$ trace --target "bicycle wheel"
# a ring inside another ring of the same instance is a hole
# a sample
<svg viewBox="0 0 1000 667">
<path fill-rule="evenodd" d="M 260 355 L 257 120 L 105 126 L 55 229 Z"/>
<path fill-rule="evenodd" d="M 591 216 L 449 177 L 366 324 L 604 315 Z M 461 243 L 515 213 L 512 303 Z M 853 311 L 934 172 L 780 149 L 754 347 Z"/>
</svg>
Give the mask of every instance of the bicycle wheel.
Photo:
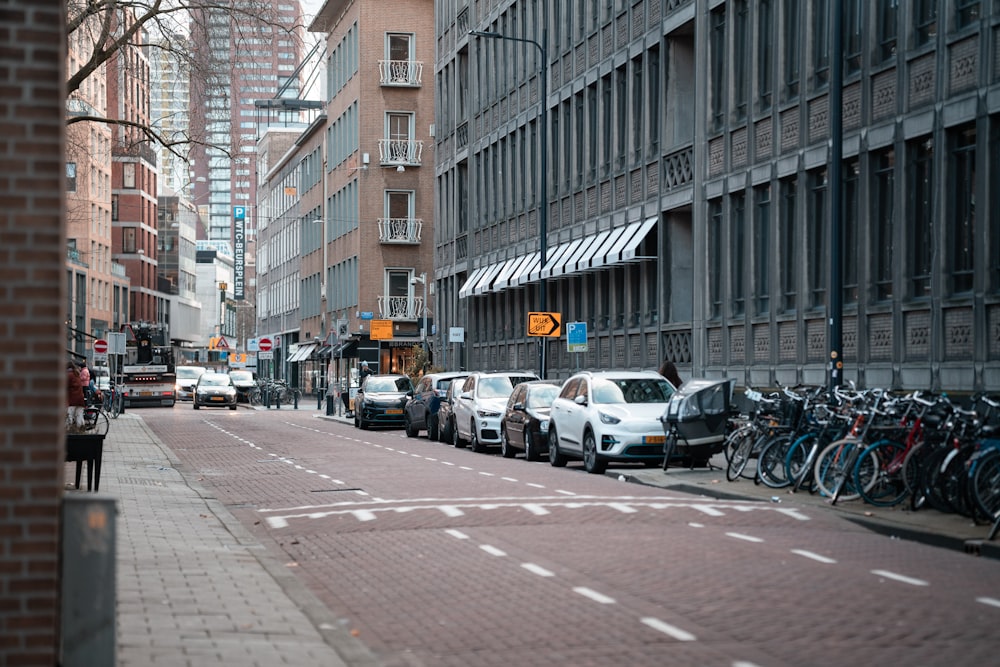
<svg viewBox="0 0 1000 667">
<path fill-rule="evenodd" d="M 853 488 L 853 468 L 856 463 L 852 450 L 862 445 L 859 441 L 852 439 L 841 439 L 831 443 L 819 453 L 814 465 L 813 474 L 814 481 L 820 493 L 829 498 L 833 498 L 835 494 L 839 489 L 838 500 L 857 500 L 860 496 Z"/>
<path fill-rule="evenodd" d="M 770 488 L 778 489 L 791 485 L 791 480 L 786 474 L 785 459 L 792 442 L 791 435 L 782 435 L 771 439 L 765 444 L 758 457 L 757 475 L 762 483 Z"/>
<path fill-rule="evenodd" d="M 92 407 L 87 407 L 84 412 L 84 432 L 87 434 L 102 435 L 106 435 L 109 429 L 109 422 L 107 414 L 98 407 L 94 406 Z"/>
<path fill-rule="evenodd" d="M 879 507 L 891 507 L 903 501 L 908 493 L 904 477 L 905 446 L 900 443 L 889 440 L 881 440 L 867 447 L 857 461 L 854 471 L 854 487 L 865 502 Z M 864 481 L 870 479 L 868 483 Z"/>
<path fill-rule="evenodd" d="M 983 456 L 976 462 L 970 482 L 971 495 L 977 509 L 984 517 L 995 520 L 1000 516 L 1000 450 L 996 450 Z"/>
<path fill-rule="evenodd" d="M 820 448 L 821 442 L 818 433 L 806 433 L 795 440 L 789 447 L 784 461 L 786 477 L 790 482 L 794 492 L 804 487 L 811 490 L 812 469 L 815 458 Z"/>
<path fill-rule="evenodd" d="M 738 444 L 734 450 L 731 456 L 727 466 L 726 476 L 729 481 L 735 481 L 741 476 L 749 461 L 753 448 L 754 443 L 757 439 L 757 435 L 755 431 L 749 431 L 744 432 Z"/>
<path fill-rule="evenodd" d="M 122 411 L 124 398 L 120 392 L 114 391 L 111 399 L 111 403 L 109 413 L 112 419 L 116 419 Z"/>
</svg>

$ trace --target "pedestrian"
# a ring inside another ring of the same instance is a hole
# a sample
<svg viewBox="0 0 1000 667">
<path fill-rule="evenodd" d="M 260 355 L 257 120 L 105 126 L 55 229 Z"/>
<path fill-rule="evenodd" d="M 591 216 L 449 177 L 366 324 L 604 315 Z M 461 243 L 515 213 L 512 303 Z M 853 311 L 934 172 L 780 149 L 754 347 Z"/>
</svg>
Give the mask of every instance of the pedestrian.
<svg viewBox="0 0 1000 667">
<path fill-rule="evenodd" d="M 370 369 L 367 361 L 362 361 L 360 366 L 359 375 L 359 384 L 363 383 L 366 377 L 373 374 Z"/>
<path fill-rule="evenodd" d="M 79 370 L 85 401 L 86 402 L 91 400 L 95 393 L 96 387 L 91 373 L 86 361 L 82 361 Z"/>
<path fill-rule="evenodd" d="M 675 365 L 671 360 L 668 359 L 663 362 L 658 372 L 671 383 L 675 388 L 679 388 L 683 382 L 682 381 Z"/>
<path fill-rule="evenodd" d="M 67 430 L 71 432 L 79 432 L 83 430 L 84 422 L 84 410 L 86 403 L 83 388 L 84 387 L 81 372 L 72 361 L 67 364 Z"/>
</svg>

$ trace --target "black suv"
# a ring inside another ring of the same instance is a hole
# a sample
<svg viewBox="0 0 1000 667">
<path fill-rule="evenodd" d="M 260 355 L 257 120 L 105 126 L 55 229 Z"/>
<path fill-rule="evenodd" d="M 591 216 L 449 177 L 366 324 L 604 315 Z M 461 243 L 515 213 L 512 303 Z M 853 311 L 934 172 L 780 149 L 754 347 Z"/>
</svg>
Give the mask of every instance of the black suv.
<svg viewBox="0 0 1000 667">
<path fill-rule="evenodd" d="M 357 428 L 366 429 L 372 426 L 404 426 L 404 407 L 406 402 L 413 393 L 413 386 L 409 376 L 397 374 L 385 374 L 383 375 L 369 375 L 364 378 L 355 398 L 354 423 Z"/>
<path fill-rule="evenodd" d="M 405 406 L 404 424 L 407 436 L 416 438 L 421 430 L 427 430 L 428 438 L 433 441 L 438 440 L 440 424 L 438 417 L 438 413 L 441 401 L 445 396 L 452 379 L 463 379 L 468 376 L 467 372 L 452 372 L 430 373 L 423 376 L 419 381 L 412 397 Z"/>
</svg>

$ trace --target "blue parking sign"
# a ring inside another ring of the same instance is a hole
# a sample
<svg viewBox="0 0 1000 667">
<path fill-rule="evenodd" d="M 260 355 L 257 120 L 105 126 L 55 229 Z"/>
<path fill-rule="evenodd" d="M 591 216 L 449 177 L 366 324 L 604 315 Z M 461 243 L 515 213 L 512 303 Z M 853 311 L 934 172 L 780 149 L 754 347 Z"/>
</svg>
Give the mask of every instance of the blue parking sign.
<svg viewBox="0 0 1000 667">
<path fill-rule="evenodd" d="M 566 324 L 568 352 L 586 352 L 588 349 L 587 336 L 587 327 L 586 322 L 574 322 Z"/>
</svg>

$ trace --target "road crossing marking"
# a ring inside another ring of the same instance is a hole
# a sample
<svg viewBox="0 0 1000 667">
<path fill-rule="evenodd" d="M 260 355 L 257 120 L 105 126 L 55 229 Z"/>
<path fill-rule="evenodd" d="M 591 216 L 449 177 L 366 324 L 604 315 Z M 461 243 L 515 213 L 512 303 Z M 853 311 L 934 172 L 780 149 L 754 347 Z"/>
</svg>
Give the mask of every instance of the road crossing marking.
<svg viewBox="0 0 1000 667">
<path fill-rule="evenodd" d="M 462 540 L 469 539 L 469 536 L 462 532 L 458 530 L 454 529 L 448 529 L 444 531 L 450 535 L 458 539 Z"/>
<path fill-rule="evenodd" d="M 696 641 L 696 636 L 682 629 L 656 618 L 650 617 L 645 617 L 640 620 L 644 624 L 679 641 Z"/>
<path fill-rule="evenodd" d="M 829 564 L 833 564 L 837 562 L 836 560 L 810 551 L 798 549 L 792 549 L 791 552 L 816 561 L 822 563 Z"/>
<path fill-rule="evenodd" d="M 872 570 L 871 573 L 881 577 L 917 586 L 929 586 L 928 582 L 923 580 L 910 577 L 889 571 L 885 570 Z"/>
<path fill-rule="evenodd" d="M 446 516 L 454 518 L 466 515 L 462 510 L 456 507 L 452 506 L 440 506 L 439 508 Z"/>
</svg>

